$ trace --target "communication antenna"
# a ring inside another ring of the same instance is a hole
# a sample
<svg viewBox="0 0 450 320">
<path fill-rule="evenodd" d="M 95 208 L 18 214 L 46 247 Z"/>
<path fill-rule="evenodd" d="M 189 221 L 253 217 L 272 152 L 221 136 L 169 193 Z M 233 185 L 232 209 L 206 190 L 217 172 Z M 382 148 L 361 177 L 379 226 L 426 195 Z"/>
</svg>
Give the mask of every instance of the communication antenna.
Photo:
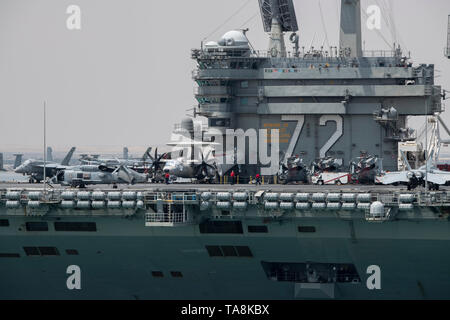
<svg viewBox="0 0 450 320">
<path fill-rule="evenodd" d="M 269 47 L 269 52 L 272 57 L 286 57 L 286 48 L 284 40 L 284 32 L 294 32 L 298 31 L 298 27 L 293 0 L 259 0 L 259 4 L 263 23 L 264 31 L 270 34 Z"/>
<path fill-rule="evenodd" d="M 448 25 L 447 42 L 447 47 L 445 51 L 445 54 L 448 59 L 450 59 L 450 14 L 448 17 Z"/>
<path fill-rule="evenodd" d="M 44 198 L 46 198 L 46 168 L 47 154 L 46 135 L 46 101 L 44 101 L 44 129 L 43 133 L 44 139 L 44 169 L 43 174 L 44 192 Z"/>
</svg>

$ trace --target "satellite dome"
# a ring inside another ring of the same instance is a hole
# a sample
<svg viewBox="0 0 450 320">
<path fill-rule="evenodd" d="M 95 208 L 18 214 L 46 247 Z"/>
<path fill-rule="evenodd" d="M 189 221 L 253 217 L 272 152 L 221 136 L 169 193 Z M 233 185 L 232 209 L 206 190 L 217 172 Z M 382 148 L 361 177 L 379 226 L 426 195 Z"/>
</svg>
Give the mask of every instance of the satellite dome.
<svg viewBox="0 0 450 320">
<path fill-rule="evenodd" d="M 370 207 L 370 216 L 375 217 L 383 217 L 385 214 L 384 208 L 384 204 L 381 202 L 377 202 L 379 201 L 372 203 Z"/>
<path fill-rule="evenodd" d="M 223 35 L 218 44 L 222 46 L 243 47 L 241 46 L 248 47 L 249 47 L 248 39 L 246 37 L 243 33 L 242 31 L 233 30 L 228 32 Z"/>
</svg>

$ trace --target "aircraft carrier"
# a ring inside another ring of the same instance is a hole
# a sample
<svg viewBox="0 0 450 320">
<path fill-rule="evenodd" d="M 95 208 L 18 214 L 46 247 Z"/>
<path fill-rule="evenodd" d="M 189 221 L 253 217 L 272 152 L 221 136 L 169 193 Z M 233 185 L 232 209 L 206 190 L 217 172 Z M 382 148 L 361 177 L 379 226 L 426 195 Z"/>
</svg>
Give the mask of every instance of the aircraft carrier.
<svg viewBox="0 0 450 320">
<path fill-rule="evenodd" d="M 0 299 L 333 299 L 450 299 L 450 259 L 446 254 L 450 248 L 450 192 L 445 187 L 438 191 L 417 190 L 411 191 L 398 187 L 349 185 L 343 186 L 218 184 L 214 185 L 183 184 L 130 186 L 113 189 L 108 186 L 97 186 L 85 190 L 57 187 L 44 190 L 11 183 L 0 185 Z M 227 130 L 264 130 L 268 135 L 258 138 L 269 145 L 279 143 L 282 156 L 300 155 L 306 162 L 332 155 L 346 163 L 363 154 L 371 154 L 383 158 L 383 168 L 392 171 L 398 170 L 399 143 L 416 140 L 414 132 L 407 127 L 407 117 L 442 113 L 441 88 L 434 84 L 434 65 L 413 66 L 397 45 L 393 51 L 363 52 L 361 44 L 361 14 L 360 1 L 341 0 L 341 34 L 339 48 L 304 51 L 299 48 L 294 7 L 291 0 L 259 0 L 264 27 L 270 38 L 269 51 L 255 52 L 242 29 L 229 32 L 216 42 L 212 40 L 191 52 L 199 67 L 192 74 L 198 86 L 196 97 L 199 102 L 198 114 L 208 118 L 208 130 L 202 130 L 202 138 L 210 141 L 227 140 Z M 242 177 L 253 177 L 268 164 L 258 159 L 256 164 L 238 164 Z M 284 34 L 289 32 L 294 48 L 290 53 L 286 48 Z M 252 154 L 243 156 L 246 163 Z"/>
</svg>

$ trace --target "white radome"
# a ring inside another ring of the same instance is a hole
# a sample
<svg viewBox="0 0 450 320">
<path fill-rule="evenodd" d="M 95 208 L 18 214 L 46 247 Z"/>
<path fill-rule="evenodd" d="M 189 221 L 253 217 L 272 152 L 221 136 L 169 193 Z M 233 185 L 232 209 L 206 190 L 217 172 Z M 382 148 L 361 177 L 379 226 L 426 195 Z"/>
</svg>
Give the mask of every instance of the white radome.
<svg viewBox="0 0 450 320">
<path fill-rule="evenodd" d="M 223 35 L 219 42 L 219 45 L 224 46 L 236 46 L 234 47 L 240 46 L 238 47 L 243 46 L 248 47 L 249 45 L 248 40 L 245 35 L 241 31 L 235 30 L 227 32 Z"/>
<path fill-rule="evenodd" d="M 210 41 L 206 43 L 205 46 L 206 47 L 217 47 L 218 45 L 218 43 L 214 41 Z"/>
</svg>

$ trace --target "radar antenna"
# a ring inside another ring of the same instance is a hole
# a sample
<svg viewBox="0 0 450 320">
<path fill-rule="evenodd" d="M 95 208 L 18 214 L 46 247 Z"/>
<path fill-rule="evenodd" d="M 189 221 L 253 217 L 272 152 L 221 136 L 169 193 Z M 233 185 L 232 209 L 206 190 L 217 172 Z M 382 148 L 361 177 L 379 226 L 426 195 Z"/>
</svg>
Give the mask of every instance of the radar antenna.
<svg viewBox="0 0 450 320">
<path fill-rule="evenodd" d="M 298 31 L 298 27 L 293 0 L 259 0 L 259 4 L 265 32 L 270 33 L 269 48 L 269 52 L 272 57 L 286 57 L 286 48 L 284 40 L 284 32 L 294 32 Z"/>
</svg>

